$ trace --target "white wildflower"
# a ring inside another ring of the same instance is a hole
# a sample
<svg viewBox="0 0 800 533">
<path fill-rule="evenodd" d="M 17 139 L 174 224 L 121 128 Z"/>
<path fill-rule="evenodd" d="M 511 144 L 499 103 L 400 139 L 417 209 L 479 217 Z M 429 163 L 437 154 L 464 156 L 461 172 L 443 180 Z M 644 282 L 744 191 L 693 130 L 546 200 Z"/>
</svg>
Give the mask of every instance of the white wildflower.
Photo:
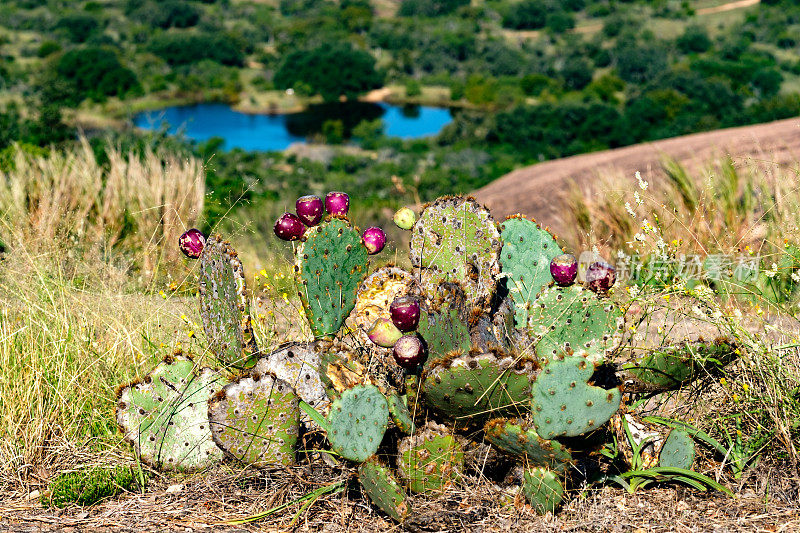
<svg viewBox="0 0 800 533">
<path fill-rule="evenodd" d="M 640 197 L 638 193 L 638 191 L 634 191 L 634 198 L 637 205 L 637 206 L 641 206 L 643 202 Z"/>
<path fill-rule="evenodd" d="M 800 282 L 800 271 L 796 271 L 791 274 L 791 279 L 795 282 Z"/>
<path fill-rule="evenodd" d="M 643 190 L 647 190 L 648 186 L 648 182 L 643 180 L 639 171 L 635 171 L 635 176 L 639 184 L 639 187 Z"/>
<path fill-rule="evenodd" d="M 636 218 L 636 214 L 634 210 L 632 208 L 630 203 L 628 202 L 625 203 L 625 208 L 628 213 L 632 218 Z"/>
<path fill-rule="evenodd" d="M 765 271 L 764 274 L 769 278 L 773 278 L 777 275 L 777 271 L 778 269 L 777 264 L 773 262 L 771 266 L 771 269 Z"/>
</svg>

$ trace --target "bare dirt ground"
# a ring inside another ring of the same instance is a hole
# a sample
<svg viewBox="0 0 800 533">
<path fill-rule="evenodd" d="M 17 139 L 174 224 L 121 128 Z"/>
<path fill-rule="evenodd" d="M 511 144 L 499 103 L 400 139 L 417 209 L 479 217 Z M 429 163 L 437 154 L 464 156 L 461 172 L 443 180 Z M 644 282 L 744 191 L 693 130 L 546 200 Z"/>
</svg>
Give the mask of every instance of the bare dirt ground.
<svg viewBox="0 0 800 533">
<path fill-rule="evenodd" d="M 0 531 L 27 533 L 42 531 L 107 532 L 169 531 L 174 532 L 214 531 L 233 532 L 267 531 L 362 532 L 387 531 L 439 532 L 452 531 L 526 531 L 549 532 L 596 531 L 610 532 L 800 531 L 800 508 L 797 502 L 800 479 L 789 474 L 779 465 L 763 465 L 738 482 L 738 493 L 735 499 L 672 486 L 646 489 L 631 495 L 616 487 L 593 488 L 581 494 L 580 486 L 572 491 L 572 500 L 556 515 L 537 516 L 519 497 L 502 497 L 496 486 L 484 479 L 467 479 L 468 485 L 453 487 L 440 496 L 415 496 L 411 498 L 412 512 L 405 524 L 398 526 L 371 506 L 359 492 L 351 471 L 332 469 L 316 464 L 267 473 L 241 472 L 221 468 L 206 475 L 184 480 L 180 492 L 167 492 L 169 480 L 154 482 L 145 494 L 130 494 L 88 508 L 44 509 L 36 502 L 12 495 L 0 504 Z M 351 480 L 346 491 L 321 497 L 303 513 L 298 514 L 299 504 L 260 521 L 242 524 L 231 522 L 290 501 L 323 485 L 347 479 Z M 766 482 L 769 478 L 781 480 L 778 484 Z"/>
<path fill-rule="evenodd" d="M 675 159 L 690 171 L 702 169 L 711 160 L 728 154 L 737 165 L 745 165 L 750 158 L 795 168 L 800 157 L 800 119 L 794 118 L 763 124 L 718 130 L 656 141 L 617 149 L 585 154 L 545 162 L 515 170 L 473 193 L 475 197 L 490 208 L 497 219 L 519 212 L 534 217 L 540 222 L 547 225 L 558 235 L 568 235 L 565 213 L 566 195 L 573 186 L 592 192 L 592 184 L 598 176 L 610 174 L 624 176 L 632 188 L 637 184 L 633 174 L 638 170 L 652 184 L 660 179 L 660 162 L 665 158 Z"/>
</svg>

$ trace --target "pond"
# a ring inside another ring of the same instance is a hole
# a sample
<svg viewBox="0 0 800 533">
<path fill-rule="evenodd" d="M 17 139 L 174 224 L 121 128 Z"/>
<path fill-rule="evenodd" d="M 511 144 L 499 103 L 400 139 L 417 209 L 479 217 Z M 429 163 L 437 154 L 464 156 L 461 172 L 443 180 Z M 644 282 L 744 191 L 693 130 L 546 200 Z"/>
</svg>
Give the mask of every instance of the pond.
<svg viewBox="0 0 800 533">
<path fill-rule="evenodd" d="M 353 128 L 363 120 L 382 119 L 386 135 L 405 139 L 418 138 L 435 135 L 453 119 L 450 109 L 421 106 L 397 106 L 383 103 L 345 102 L 338 103 L 311 105 L 307 111 L 284 115 L 248 114 L 235 111 L 225 104 L 209 103 L 187 106 L 176 106 L 137 114 L 133 119 L 135 127 L 151 130 L 160 128 L 166 123 L 169 132 L 173 134 L 180 132 L 188 138 L 199 141 L 205 141 L 213 137 L 224 138 L 224 149 L 240 148 L 246 150 L 272 151 L 283 150 L 293 143 L 305 141 L 309 137 L 319 135 L 325 122 L 338 120 L 342 122 L 345 137 L 350 137 Z"/>
</svg>

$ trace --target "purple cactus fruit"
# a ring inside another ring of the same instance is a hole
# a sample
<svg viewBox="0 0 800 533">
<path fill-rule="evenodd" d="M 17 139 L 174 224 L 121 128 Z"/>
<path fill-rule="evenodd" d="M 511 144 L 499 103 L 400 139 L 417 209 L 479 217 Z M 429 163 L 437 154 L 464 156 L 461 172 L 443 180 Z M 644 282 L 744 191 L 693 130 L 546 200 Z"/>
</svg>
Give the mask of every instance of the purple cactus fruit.
<svg viewBox="0 0 800 533">
<path fill-rule="evenodd" d="M 301 221 L 307 226 L 311 227 L 317 225 L 320 221 L 324 213 L 324 208 L 322 200 L 318 196 L 312 195 L 307 195 L 299 198 L 296 202 L 296 212 Z"/>
<path fill-rule="evenodd" d="M 201 233 L 198 229 L 192 228 L 183 233 L 179 238 L 179 248 L 188 258 L 195 259 L 199 258 L 205 245 L 206 239 L 202 232 Z"/>
<path fill-rule="evenodd" d="M 606 293 L 613 285 L 616 280 L 616 272 L 614 267 L 605 261 L 598 261 L 591 264 L 588 268 L 586 274 L 586 284 L 588 288 L 599 294 Z"/>
<path fill-rule="evenodd" d="M 300 239 L 303 235 L 305 231 L 305 227 L 301 221 L 296 215 L 287 212 L 282 215 L 277 220 L 274 226 L 274 232 L 278 238 L 288 241 L 292 241 Z"/>
<path fill-rule="evenodd" d="M 415 330 L 418 325 L 420 317 L 420 305 L 418 299 L 412 296 L 401 296 L 395 298 L 390 305 L 389 310 L 393 324 L 402 332 L 406 333 Z"/>
<path fill-rule="evenodd" d="M 390 319 L 383 317 L 375 320 L 370 328 L 366 333 L 371 341 L 379 346 L 387 348 L 394 346 L 397 341 L 403 336 L 402 332 L 394 325 Z"/>
<path fill-rule="evenodd" d="M 416 334 L 402 336 L 395 344 L 393 350 L 393 356 L 398 365 L 404 368 L 411 369 L 415 368 L 424 362 L 427 356 L 427 352 L 423 343 Z"/>
<path fill-rule="evenodd" d="M 349 197 L 345 192 L 328 192 L 325 199 L 325 208 L 328 213 L 332 215 L 339 215 L 343 216 L 347 214 L 349 209 Z"/>
<path fill-rule="evenodd" d="M 395 224 L 401 229 L 410 230 L 414 225 L 416 221 L 416 215 L 413 210 L 407 207 L 403 207 L 398 210 L 394 215 L 393 219 Z"/>
<path fill-rule="evenodd" d="M 365 230 L 362 235 L 362 241 L 370 254 L 376 254 L 383 250 L 386 243 L 386 236 L 383 230 L 377 227 L 370 227 Z"/>
<path fill-rule="evenodd" d="M 578 270 L 578 263 L 575 257 L 571 254 L 562 254 L 553 258 L 550 263 L 550 272 L 554 280 L 558 285 L 565 286 L 571 285 L 575 281 Z"/>
</svg>

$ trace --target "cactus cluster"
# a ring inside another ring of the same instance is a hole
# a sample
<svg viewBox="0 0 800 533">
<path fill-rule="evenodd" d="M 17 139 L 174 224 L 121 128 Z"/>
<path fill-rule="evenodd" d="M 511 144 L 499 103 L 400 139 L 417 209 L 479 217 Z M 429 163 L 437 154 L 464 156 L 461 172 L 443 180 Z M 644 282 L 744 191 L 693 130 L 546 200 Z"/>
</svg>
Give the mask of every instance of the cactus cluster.
<svg viewBox="0 0 800 533">
<path fill-rule="evenodd" d="M 624 395 L 675 389 L 732 360 L 738 350 L 729 342 L 685 343 L 623 358 L 624 315 L 612 287 L 616 279 L 612 265 L 593 263 L 587 285 L 574 284 L 577 268 L 574 256 L 565 254 L 550 231 L 518 214 L 499 223 L 472 198 L 446 197 L 424 206 L 419 216 L 405 207 L 394 216 L 397 226 L 410 231 L 410 271 L 389 264 L 370 273 L 368 258 L 383 246 L 376 230 L 361 235 L 348 219 L 349 199 L 344 193 L 330 193 L 325 200 L 309 195 L 297 201 L 297 215 L 285 213 L 275 225 L 276 235 L 293 243 L 296 287 L 313 338 L 291 343 L 264 354 L 259 351 L 250 327 L 242 266 L 231 246 L 220 238 L 191 234 L 181 241 L 189 258 L 199 256 L 201 312 L 210 347 L 223 369 L 197 369 L 186 357 L 163 363 L 144 380 L 121 389 L 117 419 L 143 459 L 159 467 L 200 468 L 225 456 L 256 466 L 292 463 L 294 443 L 304 426 L 324 430 L 333 453 L 355 464 L 363 491 L 378 508 L 398 522 L 412 513 L 406 490 L 417 493 L 438 492 L 455 483 L 465 483 L 465 450 L 481 443 L 523 463 L 520 491 L 538 512 L 554 512 L 565 497 L 578 458 L 597 449 L 608 421 L 616 432 L 632 427 L 622 409 Z M 691 437 L 683 431 L 646 433 L 660 465 L 691 469 L 694 450 Z"/>
</svg>

